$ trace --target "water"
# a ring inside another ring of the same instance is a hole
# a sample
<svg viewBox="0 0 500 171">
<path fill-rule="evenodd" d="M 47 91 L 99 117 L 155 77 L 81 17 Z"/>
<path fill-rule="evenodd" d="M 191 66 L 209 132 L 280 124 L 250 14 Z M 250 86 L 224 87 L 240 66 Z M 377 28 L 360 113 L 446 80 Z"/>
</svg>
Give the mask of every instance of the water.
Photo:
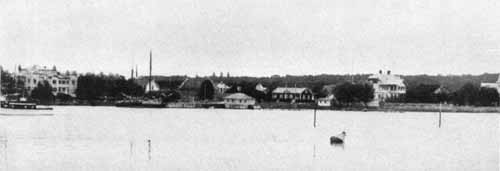
<svg viewBox="0 0 500 171">
<path fill-rule="evenodd" d="M 43 111 L 55 115 L 33 116 L 0 116 L 0 170 L 499 170 L 499 114 L 444 114 L 442 128 L 438 128 L 438 115 L 434 113 L 399 113 L 318 111 L 318 127 L 313 129 L 313 110 L 294 111 L 286 110 L 229 110 L 207 109 L 133 109 L 109 107 L 56 107 L 54 111 Z M 345 146 L 330 146 L 329 137 L 345 130 L 347 133 Z M 10 113 L 3 109 L 0 113 Z"/>
</svg>

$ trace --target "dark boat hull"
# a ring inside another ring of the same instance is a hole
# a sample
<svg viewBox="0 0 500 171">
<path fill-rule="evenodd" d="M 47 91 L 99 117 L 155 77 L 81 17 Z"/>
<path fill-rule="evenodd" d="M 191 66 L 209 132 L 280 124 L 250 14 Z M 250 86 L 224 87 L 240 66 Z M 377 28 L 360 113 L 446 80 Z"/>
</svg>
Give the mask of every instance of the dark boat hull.
<svg viewBox="0 0 500 171">
<path fill-rule="evenodd" d="M 0 106 L 2 107 L 0 108 L 17 109 L 27 109 L 36 110 L 37 108 L 37 104 L 33 102 L 2 102 Z"/>
<path fill-rule="evenodd" d="M 114 105 L 117 107 L 121 107 L 138 108 L 165 108 L 166 106 L 166 104 L 160 103 L 147 103 L 140 101 L 128 101 L 124 102 L 118 102 Z"/>
</svg>

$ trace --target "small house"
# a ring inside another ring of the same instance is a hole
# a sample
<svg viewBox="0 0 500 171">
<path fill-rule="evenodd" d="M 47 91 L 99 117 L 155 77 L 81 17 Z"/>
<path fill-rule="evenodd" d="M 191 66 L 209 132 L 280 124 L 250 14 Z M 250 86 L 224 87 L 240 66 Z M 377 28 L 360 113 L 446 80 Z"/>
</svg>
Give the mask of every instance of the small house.
<svg viewBox="0 0 500 171">
<path fill-rule="evenodd" d="M 216 85 L 217 93 L 222 94 L 227 93 L 225 92 L 231 88 L 231 87 L 222 82 L 220 82 Z"/>
<path fill-rule="evenodd" d="M 335 99 L 334 95 L 332 94 L 328 96 L 323 98 L 318 98 L 317 101 L 317 105 L 320 107 L 331 107 L 333 102 Z"/>
<path fill-rule="evenodd" d="M 224 103 L 226 108 L 239 109 L 244 109 L 253 108 L 256 103 L 256 99 L 243 93 L 235 93 L 224 97 Z"/>
</svg>

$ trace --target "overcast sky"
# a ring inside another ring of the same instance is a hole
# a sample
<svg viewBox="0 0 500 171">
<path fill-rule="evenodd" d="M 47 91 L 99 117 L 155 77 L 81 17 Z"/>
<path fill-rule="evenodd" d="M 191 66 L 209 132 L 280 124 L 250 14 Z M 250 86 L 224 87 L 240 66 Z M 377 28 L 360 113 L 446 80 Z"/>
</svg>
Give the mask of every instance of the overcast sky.
<svg viewBox="0 0 500 171">
<path fill-rule="evenodd" d="M 500 1 L 496 0 L 316 0 L 86 0 L 0 0 L 0 64 L 11 71 L 16 64 L 27 65 L 56 65 L 60 69 L 76 70 L 80 72 L 110 72 L 128 75 L 130 68 L 135 64 L 139 65 L 140 74 L 147 74 L 149 50 L 153 51 L 153 74 L 210 75 L 214 72 L 229 72 L 233 75 L 268 76 L 275 74 L 319 74 L 370 73 L 389 69 L 398 74 L 478 74 L 486 72 L 500 73 Z"/>
</svg>

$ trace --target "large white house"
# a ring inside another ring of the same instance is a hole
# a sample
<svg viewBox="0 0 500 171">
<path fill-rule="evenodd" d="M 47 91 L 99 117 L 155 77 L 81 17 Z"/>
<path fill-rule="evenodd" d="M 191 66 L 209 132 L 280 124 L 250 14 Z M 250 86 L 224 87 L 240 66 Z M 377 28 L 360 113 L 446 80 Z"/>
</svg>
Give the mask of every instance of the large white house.
<svg viewBox="0 0 500 171">
<path fill-rule="evenodd" d="M 37 87 L 38 83 L 46 81 L 51 85 L 52 89 L 52 93 L 55 95 L 61 93 L 76 97 L 76 92 L 78 76 L 75 72 L 71 72 L 61 73 L 57 71 L 55 66 L 50 69 L 36 65 L 31 67 L 23 68 L 20 65 L 17 69 L 16 75 L 19 79 L 23 79 L 25 84 L 25 88 L 30 92 Z"/>
<path fill-rule="evenodd" d="M 380 102 L 383 102 L 391 98 L 397 98 L 405 94 L 406 92 L 406 87 L 404 83 L 404 80 L 399 76 L 391 74 L 391 71 L 387 71 L 387 73 L 384 73 L 381 71 L 378 72 L 380 73 L 369 76 L 368 81 L 373 85 L 374 91 L 374 97 L 373 101 L 368 104 L 370 106 L 379 106 Z"/>
<path fill-rule="evenodd" d="M 500 95 L 500 74 L 499 77 L 496 83 L 481 83 L 481 87 L 492 88 L 497 89 L 497 90 L 499 93 Z"/>
</svg>

